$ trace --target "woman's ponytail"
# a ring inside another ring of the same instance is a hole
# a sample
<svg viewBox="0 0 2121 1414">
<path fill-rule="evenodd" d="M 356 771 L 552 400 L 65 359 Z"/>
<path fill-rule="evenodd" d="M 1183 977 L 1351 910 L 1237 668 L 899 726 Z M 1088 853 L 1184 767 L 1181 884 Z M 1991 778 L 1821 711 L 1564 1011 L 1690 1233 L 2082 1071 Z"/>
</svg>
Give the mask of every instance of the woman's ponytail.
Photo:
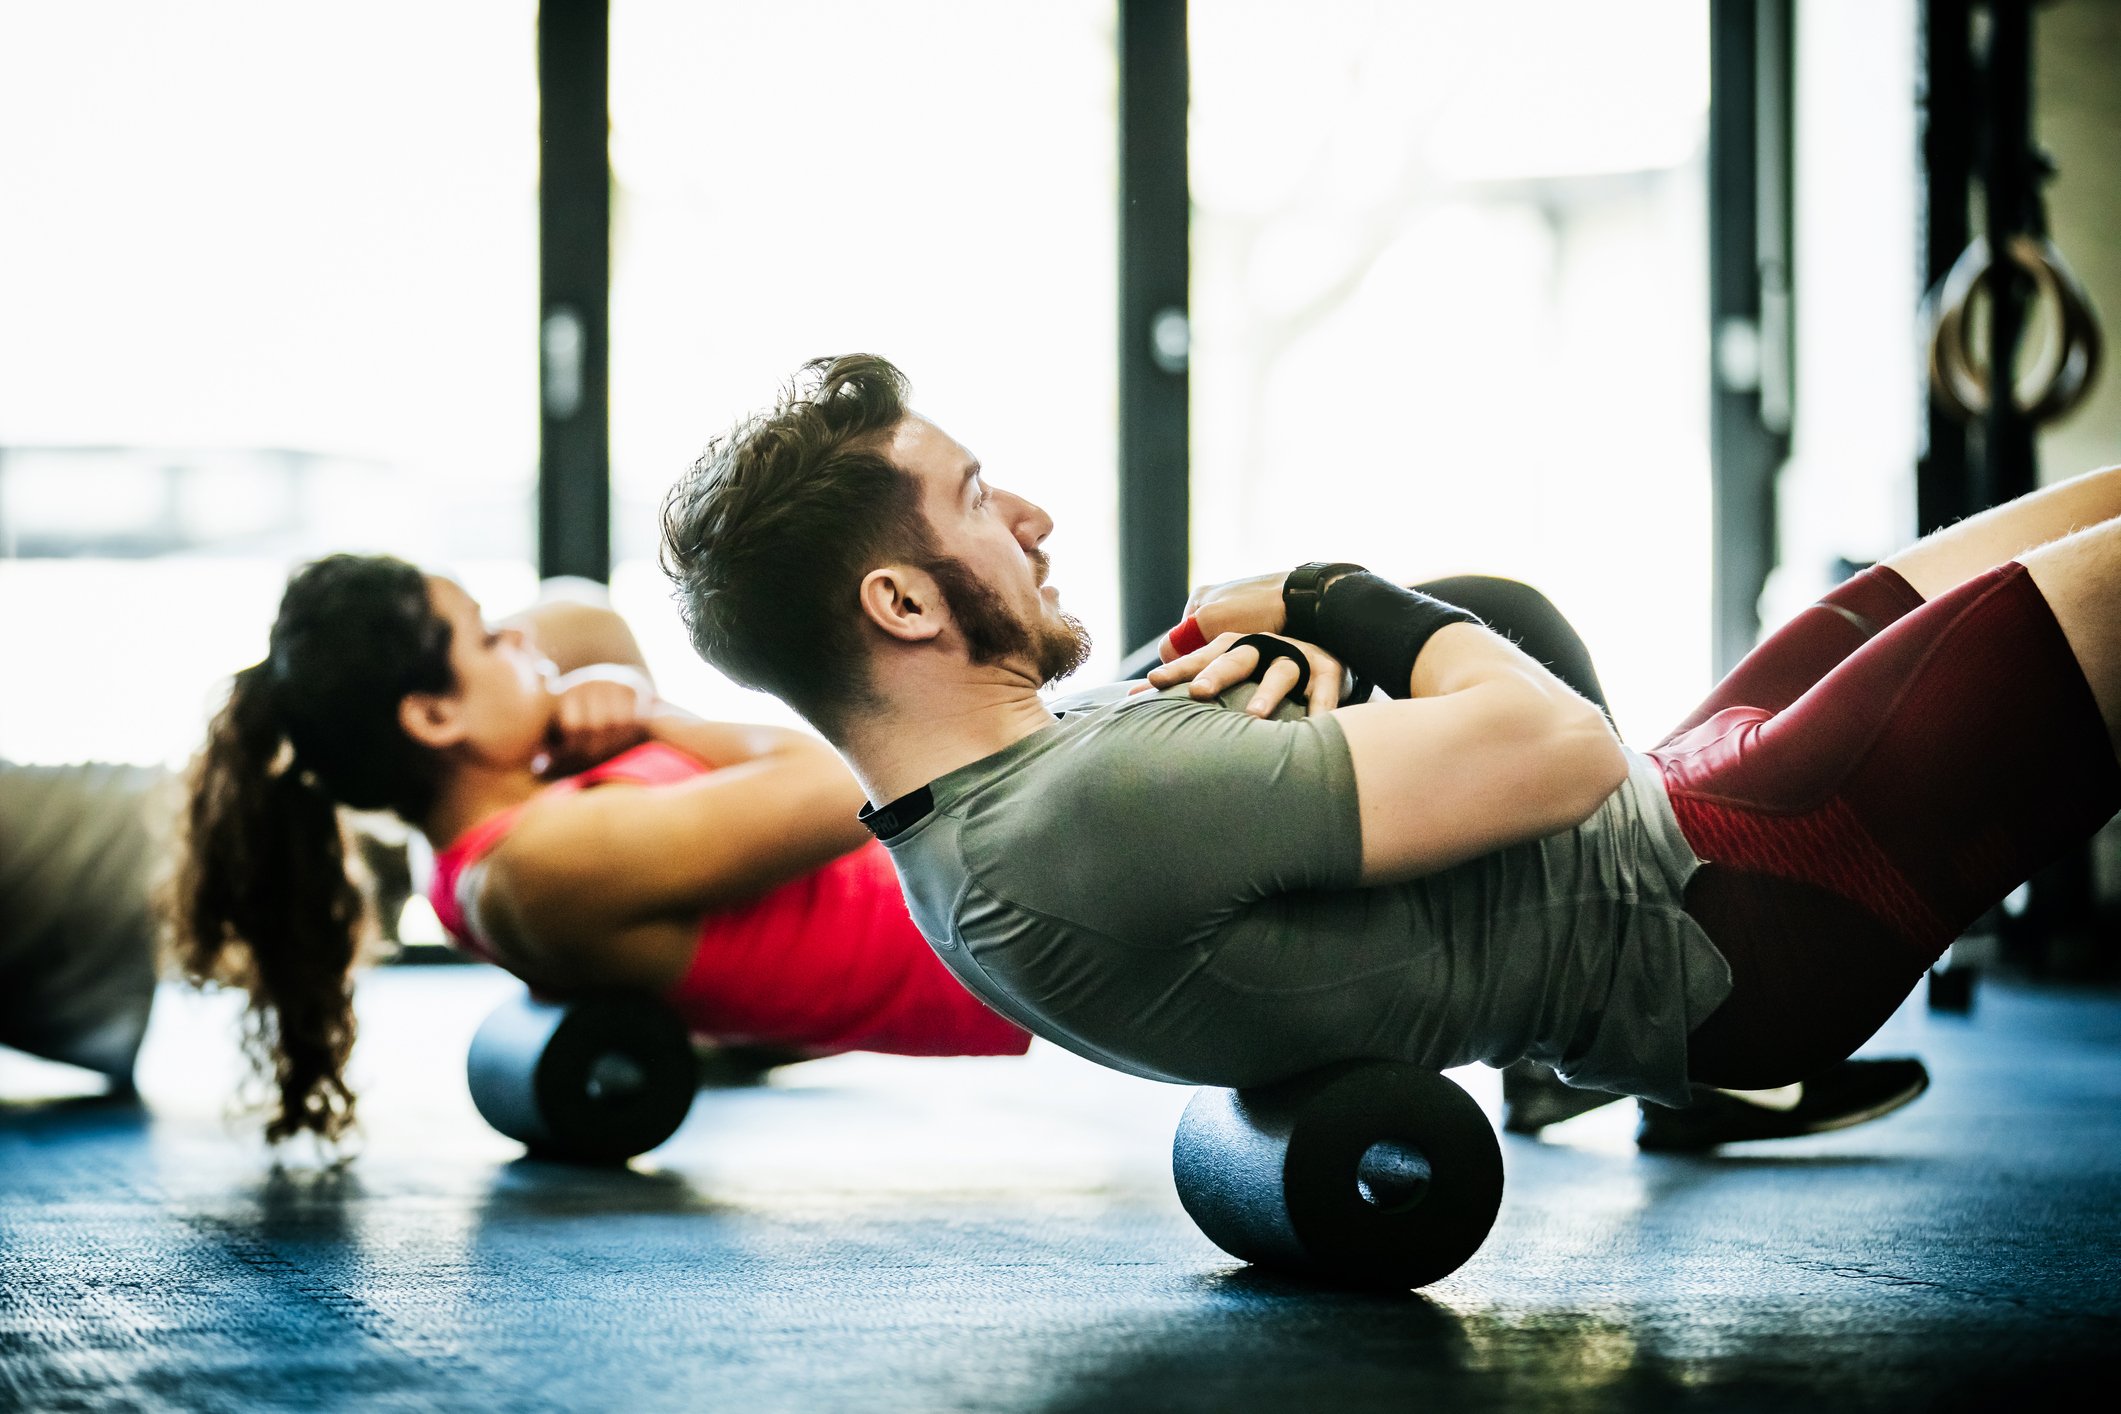
<svg viewBox="0 0 2121 1414">
<path fill-rule="evenodd" d="M 355 1037 L 352 968 L 370 924 L 363 894 L 348 874 L 343 829 L 332 797 L 295 760 L 274 705 L 269 665 L 261 663 L 239 673 L 193 770 L 183 850 L 171 901 L 173 949 L 185 974 L 195 982 L 240 986 L 250 995 L 243 1040 L 252 1062 L 277 1088 L 278 1112 L 267 1122 L 266 1137 L 276 1142 L 306 1129 L 329 1141 L 340 1138 L 354 1120 L 354 1101 L 343 1074 Z"/>
<path fill-rule="evenodd" d="M 193 772 L 183 849 L 165 904 L 175 955 L 188 977 L 243 987 L 250 994 L 243 1041 L 254 1064 L 278 1089 L 278 1107 L 265 1132 L 275 1142 L 305 1130 L 334 1141 L 353 1123 L 354 1103 L 344 1072 L 355 1037 L 352 970 L 373 927 L 365 893 L 350 876 L 340 809 L 391 810 L 417 824 L 433 806 L 442 767 L 399 725 L 399 706 L 406 693 L 452 691 L 449 622 L 435 613 L 420 569 L 386 556 L 332 555 L 304 566 L 289 579 L 264 661 L 239 673 Z"/>
</svg>

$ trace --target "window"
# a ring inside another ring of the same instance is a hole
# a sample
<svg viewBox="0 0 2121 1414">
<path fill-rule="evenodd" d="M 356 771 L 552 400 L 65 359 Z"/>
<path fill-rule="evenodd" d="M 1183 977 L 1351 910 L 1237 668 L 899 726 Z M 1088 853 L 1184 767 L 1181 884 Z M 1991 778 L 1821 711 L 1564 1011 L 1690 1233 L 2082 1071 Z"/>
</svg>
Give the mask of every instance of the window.
<svg viewBox="0 0 2121 1414">
<path fill-rule="evenodd" d="M 1710 662 L 1704 167 L 1708 86 L 1705 8 L 1688 0 L 1583 5 L 1533 0 L 1473 5 L 1331 2 L 1193 7 L 1193 554 L 1196 578 L 1208 581 L 1315 558 L 1355 560 L 1414 579 L 1467 571 L 1515 575 L 1545 589 L 1590 641 L 1623 728 L 1638 738 L 1676 722 L 1706 690 Z"/>
<path fill-rule="evenodd" d="M 1099 667 L 1117 661 L 1115 442 L 1116 77 L 1111 0 L 999 5 L 973 0 L 680 6 L 624 0 L 613 6 L 612 88 L 615 191 L 612 344 L 615 602 L 635 625 L 666 696 L 711 716 L 789 721 L 778 702 L 739 690 L 699 663 L 686 643 L 656 558 L 657 508 L 667 487 L 732 419 L 769 401 L 779 381 L 810 357 L 863 350 L 892 358 L 914 382 L 916 405 L 983 459 L 994 482 L 1034 499 L 1055 515 L 1054 574 L 1069 607 L 1099 635 Z"/>
<path fill-rule="evenodd" d="M 9 195 L 0 223 L 0 651 L 10 689 L 0 696 L 0 755 L 23 761 L 102 759 L 179 763 L 194 750 L 226 676 L 260 657 L 284 576 L 296 561 L 333 549 L 378 549 L 452 567 L 496 609 L 529 599 L 537 426 L 535 5 L 526 0 L 457 8 L 396 0 L 333 10 L 236 0 L 10 7 L 0 19 L 0 188 Z"/>
</svg>

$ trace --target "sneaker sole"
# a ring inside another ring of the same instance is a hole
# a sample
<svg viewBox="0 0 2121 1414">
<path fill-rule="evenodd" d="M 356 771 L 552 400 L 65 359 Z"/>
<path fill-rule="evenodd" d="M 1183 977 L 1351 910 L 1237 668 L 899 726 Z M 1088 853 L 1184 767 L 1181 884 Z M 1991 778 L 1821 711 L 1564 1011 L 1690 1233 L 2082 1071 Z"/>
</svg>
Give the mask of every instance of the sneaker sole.
<svg viewBox="0 0 2121 1414">
<path fill-rule="evenodd" d="M 1806 1134 L 1831 1132 L 1881 1118 L 1912 1102 L 1926 1092 L 1930 1083 L 1926 1073 L 1917 1084 L 1893 1097 L 1882 1100 L 1870 1108 L 1852 1112 L 1806 1128 L 1788 1137 L 1801 1137 Z"/>
<path fill-rule="evenodd" d="M 1712 1139 L 1675 1136 L 1661 1140 L 1653 1139 L 1646 1143 L 1638 1136 L 1638 1147 L 1644 1152 L 1683 1153 L 1703 1153 L 1727 1144 L 1775 1141 L 1837 1131 L 1884 1117 L 1909 1104 L 1928 1090 L 1930 1081 L 1926 1072 L 1917 1083 L 1868 1107 L 1838 1115 L 1794 1129 L 1773 1133 Z"/>
</svg>

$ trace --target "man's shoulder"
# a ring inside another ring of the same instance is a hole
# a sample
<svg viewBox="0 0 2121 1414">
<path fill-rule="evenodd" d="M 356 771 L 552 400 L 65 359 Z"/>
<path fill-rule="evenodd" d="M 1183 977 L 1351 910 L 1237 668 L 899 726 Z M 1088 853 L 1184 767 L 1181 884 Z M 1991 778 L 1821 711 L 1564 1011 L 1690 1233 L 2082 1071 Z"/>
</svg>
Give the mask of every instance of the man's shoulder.
<svg viewBox="0 0 2121 1414">
<path fill-rule="evenodd" d="M 1073 707 L 1024 748 L 1003 753 L 958 780 L 936 786 L 936 809 L 942 828 L 927 833 L 951 836 L 951 848 L 976 867 L 1033 868 L 1065 841 L 1079 849 L 1086 835 L 1111 825 L 1114 817 L 1133 818 L 1142 792 L 1154 788 L 1154 748 L 1137 728 L 1156 713 L 1143 699 L 1123 699 L 1085 707 Z"/>
<path fill-rule="evenodd" d="M 1065 723 L 1074 725 L 1087 741 L 1114 730 L 1125 736 L 1130 730 L 1158 730 L 1154 724 L 1178 716 L 1213 721 L 1235 720 L 1247 725 L 1262 721 L 1242 711 L 1257 685 L 1243 681 L 1217 698 L 1195 699 L 1184 684 L 1158 690 L 1131 683 L 1111 684 L 1055 699 L 1049 706 Z M 1271 720 L 1291 720 L 1302 716 L 1301 710 L 1285 708 Z"/>
<path fill-rule="evenodd" d="M 1056 696 L 1048 701 L 1047 706 L 1050 711 L 1061 717 L 1089 712 L 1124 703 L 1137 694 L 1141 684 L 1135 681 L 1122 680 L 1083 688 L 1078 688 Z"/>
<path fill-rule="evenodd" d="M 1195 700 L 1183 688 L 1106 696 L 1069 709 L 1034 742 L 999 754 L 958 781 L 936 787 L 939 812 L 953 816 L 966 835 L 968 857 L 977 860 L 1065 842 L 1071 850 L 1097 849 L 1132 838 L 1193 789 L 1219 795 L 1239 782 L 1254 792 L 1271 781 L 1332 774 L 1331 767 L 1300 768 L 1334 753 L 1319 750 L 1318 735 L 1330 719 L 1304 719 L 1300 708 L 1262 720 L 1241 710 L 1253 687 L 1244 683 L 1219 699 Z"/>
<path fill-rule="evenodd" d="M 1153 741 L 1166 727 L 1172 713 L 1221 712 L 1217 704 L 1196 702 L 1181 695 L 1144 693 L 1093 698 L 1078 705 L 1075 699 L 1063 699 L 1053 705 L 1060 716 L 1043 748 L 998 773 L 998 780 L 1036 780 L 1041 791 L 1063 781 L 1089 788 L 1124 790 L 1137 781 L 1136 773 L 1126 769 L 1130 763 L 1154 753 Z"/>
<path fill-rule="evenodd" d="M 1067 712 L 1038 750 L 1000 767 L 977 789 L 953 804 L 967 834 L 968 857 L 981 860 L 1009 858 L 1011 868 L 1051 867 L 1052 850 L 1103 852 L 1110 848 L 1134 848 L 1163 815 L 1188 781 L 1238 765 L 1243 756 L 1225 737 L 1263 724 L 1218 702 L 1193 700 L 1181 691 L 1127 696 Z"/>
</svg>

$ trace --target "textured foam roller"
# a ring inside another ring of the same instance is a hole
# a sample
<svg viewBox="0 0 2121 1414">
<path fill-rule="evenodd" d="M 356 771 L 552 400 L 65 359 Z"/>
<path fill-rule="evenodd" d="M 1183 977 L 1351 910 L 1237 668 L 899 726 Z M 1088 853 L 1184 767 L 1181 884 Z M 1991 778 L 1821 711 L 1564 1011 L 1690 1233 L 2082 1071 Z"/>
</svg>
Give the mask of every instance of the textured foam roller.
<svg viewBox="0 0 2121 1414">
<path fill-rule="evenodd" d="M 621 1162 L 658 1146 L 677 1130 L 688 1110 L 695 1090 L 696 1062 L 686 1027 L 670 1009 L 649 998 L 608 994 L 555 1003 L 525 995 L 498 1008 L 480 1027 L 470 1047 L 467 1071 L 473 1102 L 490 1125 L 525 1144 L 536 1156 L 592 1163 Z"/>
<path fill-rule="evenodd" d="M 1356 1284 L 1417 1288 L 1461 1267 L 1478 1249 L 1495 1221 L 1504 1182 L 1499 1146 L 1482 1110 L 1461 1088 L 1435 1072 L 1404 1063 L 1358 1062 L 1330 1067 L 1269 1086 L 1246 1090 L 1204 1089 L 1193 1098 L 1179 1124 L 1173 1151 L 1174 1177 L 1183 1206 L 1205 1234 L 1224 1250 L 1249 1262 Z"/>
</svg>

